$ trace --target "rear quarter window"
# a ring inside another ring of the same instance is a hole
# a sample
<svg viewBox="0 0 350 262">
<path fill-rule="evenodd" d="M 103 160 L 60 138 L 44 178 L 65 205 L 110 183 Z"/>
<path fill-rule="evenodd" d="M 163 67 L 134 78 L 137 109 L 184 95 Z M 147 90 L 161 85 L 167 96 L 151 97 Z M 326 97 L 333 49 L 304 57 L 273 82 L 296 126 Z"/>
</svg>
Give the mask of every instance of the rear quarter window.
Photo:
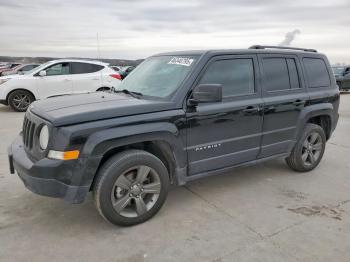
<svg viewBox="0 0 350 262">
<path fill-rule="evenodd" d="M 308 87 L 313 88 L 325 87 L 329 87 L 331 83 L 327 67 L 323 59 L 317 58 L 303 58 L 303 63 L 305 68 L 307 81 L 308 83 Z"/>
</svg>

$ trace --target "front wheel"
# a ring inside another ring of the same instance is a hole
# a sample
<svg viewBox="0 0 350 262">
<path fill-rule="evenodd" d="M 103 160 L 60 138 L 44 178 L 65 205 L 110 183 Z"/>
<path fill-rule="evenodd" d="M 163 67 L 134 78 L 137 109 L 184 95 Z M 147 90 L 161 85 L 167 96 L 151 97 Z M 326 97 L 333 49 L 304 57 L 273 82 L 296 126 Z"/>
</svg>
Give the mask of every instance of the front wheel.
<svg viewBox="0 0 350 262">
<path fill-rule="evenodd" d="M 124 226 L 130 226 L 144 222 L 149 219 L 157 213 L 165 201 L 168 192 L 169 182 L 169 175 L 167 170 L 162 161 L 155 156 L 147 152 L 140 150 L 128 150 L 112 157 L 104 164 L 98 173 L 96 182 L 93 191 L 96 206 L 102 216 L 108 221 L 114 224 Z"/>
<path fill-rule="evenodd" d="M 18 112 L 22 112 L 26 111 L 31 103 L 35 100 L 32 94 L 29 92 L 25 90 L 17 90 L 10 93 L 10 94 L 8 98 L 8 103 L 12 109 Z"/>
<path fill-rule="evenodd" d="M 304 172 L 309 171 L 313 169 L 318 165 L 321 160 L 324 153 L 326 142 L 326 137 L 323 128 L 318 125 L 314 124 L 308 123 L 305 128 L 303 133 L 299 140 L 294 147 L 289 157 L 286 158 L 286 162 L 290 168 L 296 171 L 300 172 Z"/>
</svg>

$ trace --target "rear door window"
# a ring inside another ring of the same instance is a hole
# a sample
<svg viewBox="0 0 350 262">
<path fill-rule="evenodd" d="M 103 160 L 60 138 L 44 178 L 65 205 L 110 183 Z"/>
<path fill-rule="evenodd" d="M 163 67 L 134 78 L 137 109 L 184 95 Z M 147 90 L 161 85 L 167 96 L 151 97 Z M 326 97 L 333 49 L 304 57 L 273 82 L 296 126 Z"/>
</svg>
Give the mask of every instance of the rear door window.
<svg viewBox="0 0 350 262">
<path fill-rule="evenodd" d="M 308 87 L 312 88 L 325 87 L 329 87 L 330 85 L 330 79 L 326 64 L 323 60 L 324 59 L 316 58 L 304 58 L 303 61 L 306 73 L 306 75 L 308 83 Z"/>
<path fill-rule="evenodd" d="M 293 58 L 277 58 L 273 57 L 273 58 L 267 57 L 269 58 L 263 58 L 262 62 L 263 68 L 263 83 L 266 90 L 270 92 L 276 91 L 280 91 L 300 88 L 300 85 L 298 72 L 295 59 Z"/>
<path fill-rule="evenodd" d="M 93 64 L 87 63 L 73 62 L 71 63 L 72 69 L 71 68 L 72 74 L 79 74 L 92 73 L 97 72 L 103 69 L 104 67 L 105 66 Z"/>
<path fill-rule="evenodd" d="M 286 61 L 286 59 L 282 58 L 264 58 L 263 60 L 263 64 L 264 78 L 263 76 L 264 87 L 269 91 L 273 91 L 286 90 L 291 88 L 289 78 L 288 69 Z"/>
<path fill-rule="evenodd" d="M 296 64 L 295 59 L 291 58 L 288 58 L 286 59 L 289 73 L 289 76 L 291 89 L 295 89 L 300 88 L 300 86 L 298 72 Z"/>
</svg>

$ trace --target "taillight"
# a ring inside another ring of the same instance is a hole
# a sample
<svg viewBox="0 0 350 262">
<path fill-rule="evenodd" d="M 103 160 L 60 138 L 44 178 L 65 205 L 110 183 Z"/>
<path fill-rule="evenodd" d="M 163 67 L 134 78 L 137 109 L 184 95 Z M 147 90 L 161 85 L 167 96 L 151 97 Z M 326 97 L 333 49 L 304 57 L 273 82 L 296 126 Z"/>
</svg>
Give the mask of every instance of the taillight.
<svg viewBox="0 0 350 262">
<path fill-rule="evenodd" d="M 116 79 L 121 80 L 122 80 L 122 78 L 120 74 L 110 74 L 110 76 Z"/>
</svg>

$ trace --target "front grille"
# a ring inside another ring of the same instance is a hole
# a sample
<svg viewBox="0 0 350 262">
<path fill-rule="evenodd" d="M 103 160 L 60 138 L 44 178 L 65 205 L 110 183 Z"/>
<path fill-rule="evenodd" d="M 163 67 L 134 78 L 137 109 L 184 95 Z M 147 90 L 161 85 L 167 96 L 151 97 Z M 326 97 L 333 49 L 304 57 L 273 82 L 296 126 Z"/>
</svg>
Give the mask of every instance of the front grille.
<svg viewBox="0 0 350 262">
<path fill-rule="evenodd" d="M 35 129 L 36 127 L 35 123 L 31 121 L 26 117 L 24 119 L 22 132 L 23 136 L 23 142 L 25 147 L 29 149 L 32 149 L 33 145 Z"/>
</svg>

